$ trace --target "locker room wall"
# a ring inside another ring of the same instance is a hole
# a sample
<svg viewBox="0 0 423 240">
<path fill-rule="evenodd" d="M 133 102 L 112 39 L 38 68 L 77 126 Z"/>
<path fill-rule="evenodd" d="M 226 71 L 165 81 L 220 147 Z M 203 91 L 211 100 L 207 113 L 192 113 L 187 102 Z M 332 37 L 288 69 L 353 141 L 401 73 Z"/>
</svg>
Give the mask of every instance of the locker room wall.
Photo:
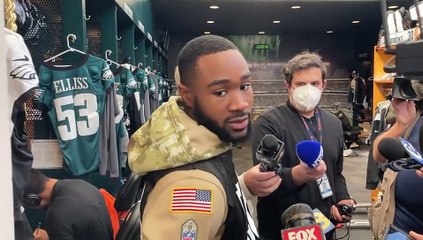
<svg viewBox="0 0 423 240">
<path fill-rule="evenodd" d="M 329 70 L 330 75 L 336 74 L 334 70 L 339 69 L 350 70 L 360 65 L 360 61 L 357 59 L 357 55 L 365 52 L 372 53 L 372 47 L 376 44 L 377 40 L 376 34 L 368 33 L 355 38 L 347 35 L 328 34 L 316 35 L 287 35 L 279 36 L 281 41 L 278 55 L 278 59 L 271 59 L 270 62 L 278 62 L 282 63 L 288 60 L 296 54 L 307 49 L 311 51 L 316 51 L 322 55 L 324 61 L 330 63 Z M 196 36 L 192 35 L 184 35 L 172 34 L 168 54 L 168 72 L 170 76 L 173 76 L 178 53 L 184 44 Z M 281 65 L 277 65 L 277 70 L 280 74 L 280 70 Z"/>
</svg>

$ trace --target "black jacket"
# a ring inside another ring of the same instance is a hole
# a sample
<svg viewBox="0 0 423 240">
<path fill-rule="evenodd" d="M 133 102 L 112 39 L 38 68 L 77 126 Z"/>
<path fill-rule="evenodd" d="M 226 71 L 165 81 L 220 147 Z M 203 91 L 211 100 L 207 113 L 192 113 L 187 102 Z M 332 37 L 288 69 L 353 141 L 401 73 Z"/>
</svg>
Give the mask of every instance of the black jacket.
<svg viewBox="0 0 423 240">
<path fill-rule="evenodd" d="M 330 113 L 320 109 L 323 137 L 321 142 L 324 151 L 323 158 L 327 166 L 327 174 L 334 196 L 324 199 L 322 199 L 316 182 L 309 182 L 297 187 L 293 184 L 292 173 L 292 168 L 300 163 L 295 150 L 297 143 L 311 138 L 308 133 L 300 116 L 294 108 L 287 103 L 274 108 L 265 113 L 257 119 L 254 126 L 252 140 L 253 158 L 254 164 L 259 163 L 255 156 L 255 150 L 265 134 L 272 134 L 285 143 L 285 153 L 282 162 L 284 169 L 284 175 L 281 184 L 278 189 L 268 196 L 259 198 L 257 206 L 259 228 L 260 234 L 268 238 L 275 239 L 280 239 L 280 231 L 283 227 L 281 221 L 281 214 L 291 205 L 297 203 L 304 203 L 309 205 L 312 209 L 317 208 L 329 219 L 331 206 L 341 200 L 350 198 L 347 190 L 344 176 L 342 175 L 343 165 L 343 133 L 341 123 L 337 117 Z"/>
</svg>

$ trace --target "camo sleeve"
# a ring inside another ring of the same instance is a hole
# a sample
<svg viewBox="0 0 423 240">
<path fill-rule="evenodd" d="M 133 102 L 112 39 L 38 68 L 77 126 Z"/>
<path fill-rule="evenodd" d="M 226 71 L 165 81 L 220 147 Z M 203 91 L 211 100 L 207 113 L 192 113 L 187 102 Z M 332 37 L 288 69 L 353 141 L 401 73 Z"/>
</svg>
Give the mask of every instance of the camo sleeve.
<svg viewBox="0 0 423 240">
<path fill-rule="evenodd" d="M 167 239 L 171 236 L 172 239 L 220 239 L 224 229 L 224 224 L 228 210 L 226 196 L 223 186 L 213 174 L 199 170 L 187 170 L 173 172 L 160 179 L 149 195 L 142 219 L 142 236 L 144 240 L 159 239 Z"/>
</svg>

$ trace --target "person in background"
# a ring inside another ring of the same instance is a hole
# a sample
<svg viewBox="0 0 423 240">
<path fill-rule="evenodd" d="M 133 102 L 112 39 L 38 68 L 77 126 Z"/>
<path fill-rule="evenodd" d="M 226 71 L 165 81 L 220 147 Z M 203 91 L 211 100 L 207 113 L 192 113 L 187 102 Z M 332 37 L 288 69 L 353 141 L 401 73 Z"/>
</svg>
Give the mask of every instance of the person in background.
<svg viewBox="0 0 423 240">
<path fill-rule="evenodd" d="M 235 45 L 225 38 L 213 35 L 205 35 L 189 41 L 179 53 L 177 63 L 180 75 L 179 96 L 172 97 L 155 111 L 148 122 L 141 127 L 131 138 L 129 146 L 129 164 L 133 172 L 143 176 L 144 182 L 143 187 L 144 193 L 141 199 L 141 226 L 143 239 L 169 239 L 169 235 L 181 239 L 188 237 L 199 239 L 258 239 L 253 220 L 247 210 L 246 201 L 252 194 L 260 196 L 268 195 L 281 183 L 281 179 L 273 172 L 260 172 L 257 165 L 238 177 L 232 159 L 232 143 L 242 141 L 248 137 L 251 127 L 251 114 L 253 99 L 253 93 L 251 87 L 251 75 L 246 60 Z"/>
<path fill-rule="evenodd" d="M 412 194 L 423 190 L 423 175 L 421 170 L 415 171 L 398 171 L 394 182 L 395 194 L 395 208 L 389 210 L 393 215 L 393 225 L 406 232 L 413 231 L 423 233 L 423 213 L 421 210 L 421 204 L 423 197 L 421 194 Z M 417 102 L 395 98 L 390 101 L 396 113 L 396 121 L 389 129 L 382 133 L 374 140 L 372 152 L 374 160 L 379 163 L 385 163 L 387 160 L 379 153 L 378 146 L 382 139 L 404 137 L 421 153 L 419 141 L 419 132 L 423 122 L 423 118 L 421 114 L 423 111 L 423 100 Z M 423 96 L 423 85 L 418 82 L 413 82 L 413 88 L 419 96 Z"/>
<path fill-rule="evenodd" d="M 284 171 L 282 182 L 278 189 L 268 196 L 259 197 L 257 207 L 259 229 L 262 239 L 280 239 L 280 232 L 284 227 L 280 219 L 283 212 L 290 206 L 297 203 L 304 203 L 310 205 L 312 209 L 317 208 L 328 218 L 335 222 L 343 222 L 349 220 L 349 216 L 341 215 L 335 204 L 345 204 L 351 206 L 355 203 L 348 193 L 343 172 L 343 133 L 340 120 L 335 116 L 317 106 L 320 100 L 322 92 L 325 86 L 326 68 L 318 54 L 307 52 L 302 52 L 291 59 L 282 70 L 285 78 L 285 87 L 288 91 L 289 98 L 287 102 L 264 113 L 255 121 L 252 137 L 253 141 L 252 148 L 252 155 L 254 164 L 259 163 L 255 152 L 265 134 L 271 134 L 285 143 L 285 153 L 282 160 Z M 300 162 L 296 152 L 296 144 L 304 140 L 312 140 L 320 142 L 323 148 L 323 159 L 317 167 L 311 168 Z M 319 186 L 330 185 L 332 196 L 324 197 Z M 326 239 L 332 239 L 333 231 L 326 234 Z M 327 174 L 327 180 L 322 179 L 323 174 Z"/>
<path fill-rule="evenodd" d="M 43 228 L 38 227 L 33 233 L 35 240 L 80 240 L 84 239 L 101 240 L 112 240 L 113 236 L 112 223 L 103 197 L 97 188 L 85 181 L 78 179 L 65 179 L 59 180 L 47 177 L 35 169 L 31 169 L 30 176 L 30 181 L 26 187 L 24 194 L 24 206 L 31 207 L 43 208 L 47 210 L 44 221 Z"/>
</svg>

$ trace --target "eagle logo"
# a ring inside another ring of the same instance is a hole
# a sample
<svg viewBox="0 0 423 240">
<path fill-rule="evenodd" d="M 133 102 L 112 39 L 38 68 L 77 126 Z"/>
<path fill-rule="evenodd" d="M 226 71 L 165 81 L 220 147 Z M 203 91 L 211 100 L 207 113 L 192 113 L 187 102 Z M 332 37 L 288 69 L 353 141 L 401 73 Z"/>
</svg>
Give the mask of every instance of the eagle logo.
<svg viewBox="0 0 423 240">
<path fill-rule="evenodd" d="M 31 64 L 28 63 L 18 66 L 10 72 L 10 76 L 14 79 L 31 80 L 33 80 L 37 78 L 36 71 L 35 73 L 34 66 Z"/>
</svg>

